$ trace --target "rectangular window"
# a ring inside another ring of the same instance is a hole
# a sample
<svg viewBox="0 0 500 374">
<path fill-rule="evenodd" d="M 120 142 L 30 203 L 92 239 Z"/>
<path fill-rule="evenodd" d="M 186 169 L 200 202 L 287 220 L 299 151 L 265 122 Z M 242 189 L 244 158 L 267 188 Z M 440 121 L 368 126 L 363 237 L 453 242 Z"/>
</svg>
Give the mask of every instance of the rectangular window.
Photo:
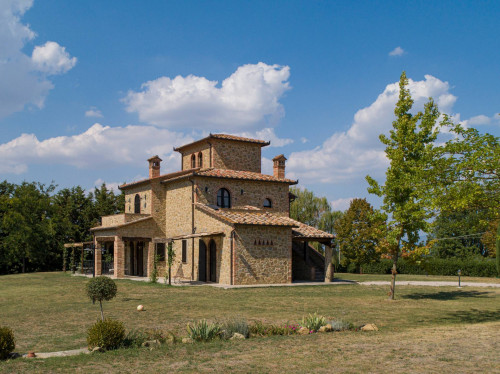
<svg viewBox="0 0 500 374">
<path fill-rule="evenodd" d="M 187 262 L 187 240 L 182 240 L 182 262 L 185 263 Z"/>
<path fill-rule="evenodd" d="M 156 246 L 156 254 L 158 257 L 158 261 L 165 261 L 165 243 L 157 243 Z"/>
</svg>

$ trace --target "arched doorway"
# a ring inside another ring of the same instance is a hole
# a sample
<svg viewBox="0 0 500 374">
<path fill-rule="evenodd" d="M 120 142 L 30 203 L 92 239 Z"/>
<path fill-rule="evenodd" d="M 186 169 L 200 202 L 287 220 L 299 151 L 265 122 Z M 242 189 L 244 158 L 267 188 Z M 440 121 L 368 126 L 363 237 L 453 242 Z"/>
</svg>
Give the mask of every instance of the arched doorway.
<svg viewBox="0 0 500 374">
<path fill-rule="evenodd" d="M 212 239 L 209 244 L 209 250 L 210 256 L 209 254 L 210 264 L 210 269 L 209 267 L 210 273 L 210 278 L 209 276 L 210 281 L 215 283 L 217 278 L 216 275 L 216 268 L 217 270 L 216 261 L 217 256 L 216 253 L 216 244 L 214 240 Z"/>
<path fill-rule="evenodd" d="M 198 280 L 203 282 L 207 282 L 206 271 L 207 261 L 206 257 L 207 248 L 203 240 L 199 240 L 199 251 L 198 272 Z"/>
</svg>

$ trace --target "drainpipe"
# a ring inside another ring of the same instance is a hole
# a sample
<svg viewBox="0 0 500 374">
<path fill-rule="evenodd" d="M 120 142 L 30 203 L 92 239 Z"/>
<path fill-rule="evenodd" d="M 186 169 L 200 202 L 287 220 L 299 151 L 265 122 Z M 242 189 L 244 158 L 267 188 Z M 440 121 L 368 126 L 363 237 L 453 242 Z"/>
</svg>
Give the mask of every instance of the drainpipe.
<svg viewBox="0 0 500 374">
<path fill-rule="evenodd" d="M 194 220 L 194 211 L 195 205 L 194 207 L 195 188 L 195 184 L 192 178 L 190 181 L 192 185 L 192 201 L 191 222 L 191 233 L 193 234 L 195 233 Z M 192 259 L 191 264 L 192 262 L 191 276 L 191 280 L 195 281 L 194 270 L 194 246 L 195 238 L 193 237 L 191 238 L 192 244 Z"/>
<path fill-rule="evenodd" d="M 212 167 L 212 144 L 209 142 L 208 141 L 209 147 L 209 157 L 210 163 L 209 165 L 211 169 Z"/>
<path fill-rule="evenodd" d="M 230 270 L 231 268 L 230 275 L 230 284 L 233 285 L 234 283 L 234 258 L 235 242 L 234 244 L 235 238 L 235 230 L 232 230 L 231 232 L 230 239 L 231 237 L 230 247 L 231 245 L 230 254 L 230 264 L 231 262 Z"/>
</svg>

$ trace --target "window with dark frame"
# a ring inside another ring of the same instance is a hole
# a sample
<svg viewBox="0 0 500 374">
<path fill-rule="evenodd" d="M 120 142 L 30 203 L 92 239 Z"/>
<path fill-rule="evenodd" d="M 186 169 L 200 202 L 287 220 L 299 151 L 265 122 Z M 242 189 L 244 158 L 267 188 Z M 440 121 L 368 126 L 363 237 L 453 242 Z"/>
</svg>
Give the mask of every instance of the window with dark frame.
<svg viewBox="0 0 500 374">
<path fill-rule="evenodd" d="M 183 263 L 187 263 L 187 240 L 182 240 L 182 261 Z"/>
<path fill-rule="evenodd" d="M 195 168 L 196 166 L 196 158 L 195 154 L 192 154 L 191 159 L 191 168 Z"/>
<path fill-rule="evenodd" d="M 218 190 L 217 195 L 217 206 L 221 208 L 230 208 L 231 206 L 230 195 L 228 190 L 224 188 L 222 188 Z"/>
<path fill-rule="evenodd" d="M 201 152 L 199 152 L 198 155 L 198 167 L 201 168 L 203 167 L 203 156 Z"/>
<path fill-rule="evenodd" d="M 264 201 L 263 207 L 264 206 L 266 208 L 272 208 L 272 201 L 268 198 L 267 197 Z"/>
<path fill-rule="evenodd" d="M 139 214 L 140 212 L 140 195 L 138 194 L 135 195 L 134 204 L 134 212 L 135 214 Z"/>
<path fill-rule="evenodd" d="M 156 254 L 158 257 L 158 261 L 165 261 L 165 243 L 156 243 Z"/>
</svg>

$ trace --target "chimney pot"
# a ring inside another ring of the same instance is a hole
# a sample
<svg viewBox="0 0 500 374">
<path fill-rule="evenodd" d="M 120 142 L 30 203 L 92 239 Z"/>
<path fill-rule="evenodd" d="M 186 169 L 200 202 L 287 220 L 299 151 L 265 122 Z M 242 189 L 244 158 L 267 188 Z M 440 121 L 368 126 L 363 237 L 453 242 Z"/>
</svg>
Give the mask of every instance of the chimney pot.
<svg viewBox="0 0 500 374">
<path fill-rule="evenodd" d="M 149 178 L 155 178 L 160 176 L 160 166 L 162 159 L 157 155 L 156 155 L 148 159 L 149 165 Z"/>
<path fill-rule="evenodd" d="M 279 155 L 273 158 L 273 174 L 275 178 L 281 179 L 285 179 L 285 171 L 286 157 L 282 154 Z"/>
</svg>

